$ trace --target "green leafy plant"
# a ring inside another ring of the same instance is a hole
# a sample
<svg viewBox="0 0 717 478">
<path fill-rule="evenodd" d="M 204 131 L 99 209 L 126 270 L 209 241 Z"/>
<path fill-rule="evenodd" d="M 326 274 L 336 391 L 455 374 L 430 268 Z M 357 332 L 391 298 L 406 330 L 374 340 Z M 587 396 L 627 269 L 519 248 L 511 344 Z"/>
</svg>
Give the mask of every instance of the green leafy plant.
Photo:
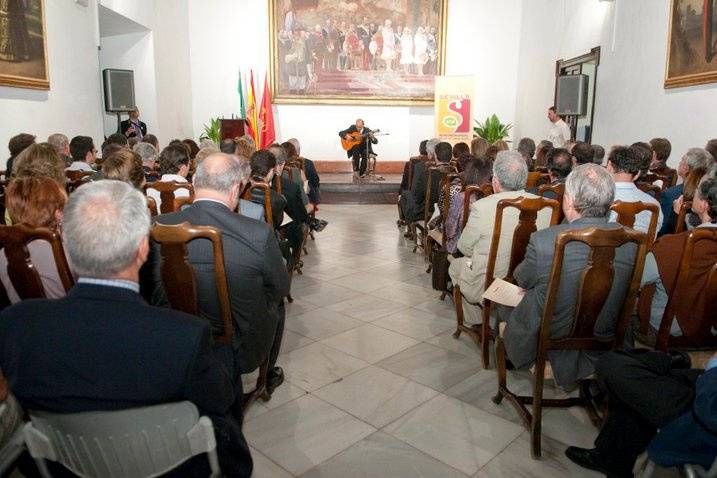
<svg viewBox="0 0 717 478">
<path fill-rule="evenodd" d="M 213 141 L 218 145 L 221 139 L 220 134 L 220 118 L 211 118 L 208 125 L 203 125 L 204 129 L 204 133 L 200 136 L 200 140 L 209 139 Z"/>
<path fill-rule="evenodd" d="M 501 123 L 497 115 L 494 114 L 490 116 L 482 123 L 476 120 L 477 125 L 474 129 L 474 133 L 478 136 L 484 138 L 488 143 L 492 144 L 509 136 L 509 132 L 512 127 L 511 123 L 506 125 Z"/>
</svg>

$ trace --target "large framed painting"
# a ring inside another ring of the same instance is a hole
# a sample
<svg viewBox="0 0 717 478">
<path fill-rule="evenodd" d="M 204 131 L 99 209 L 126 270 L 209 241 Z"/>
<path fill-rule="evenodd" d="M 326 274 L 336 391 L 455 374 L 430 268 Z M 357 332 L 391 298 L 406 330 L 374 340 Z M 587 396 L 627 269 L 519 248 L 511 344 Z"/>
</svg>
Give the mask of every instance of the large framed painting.
<svg viewBox="0 0 717 478">
<path fill-rule="evenodd" d="M 717 82 L 717 0 L 671 0 L 670 30 L 668 48 L 665 88 L 670 88 Z"/>
<path fill-rule="evenodd" d="M 270 74 L 275 103 L 295 103 L 432 104 L 434 100 L 434 77 L 444 73 L 446 37 L 447 0 L 269 0 L 270 38 Z"/>
<path fill-rule="evenodd" d="M 39 89 L 49 89 L 49 75 L 47 63 L 47 57 L 44 0 L 0 0 L 0 85 Z"/>
</svg>

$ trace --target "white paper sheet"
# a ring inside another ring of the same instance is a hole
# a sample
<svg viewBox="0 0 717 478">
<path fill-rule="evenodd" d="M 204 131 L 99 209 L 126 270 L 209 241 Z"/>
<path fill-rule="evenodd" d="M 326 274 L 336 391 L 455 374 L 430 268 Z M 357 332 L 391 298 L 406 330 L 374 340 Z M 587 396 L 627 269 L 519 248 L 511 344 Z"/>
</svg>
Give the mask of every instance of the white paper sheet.
<svg viewBox="0 0 717 478">
<path fill-rule="evenodd" d="M 495 303 L 513 307 L 517 306 L 522 299 L 525 293 L 524 289 L 521 288 L 504 280 L 496 278 L 484 293 L 482 297 Z"/>
</svg>

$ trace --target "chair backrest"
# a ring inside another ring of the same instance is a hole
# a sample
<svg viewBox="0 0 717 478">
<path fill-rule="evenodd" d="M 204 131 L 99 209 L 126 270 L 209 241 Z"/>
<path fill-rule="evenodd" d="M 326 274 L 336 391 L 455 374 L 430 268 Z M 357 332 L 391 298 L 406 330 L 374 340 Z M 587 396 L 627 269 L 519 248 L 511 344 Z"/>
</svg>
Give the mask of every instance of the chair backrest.
<svg viewBox="0 0 717 478">
<path fill-rule="evenodd" d="M 552 226 L 558 224 L 560 206 L 556 200 L 543 198 L 530 198 L 521 197 L 514 199 L 501 199 L 496 206 L 496 214 L 486 270 L 485 289 L 489 287 L 494 279 L 495 267 L 502 229 L 504 211 L 509 208 L 513 208 L 519 210 L 519 220 L 512 237 L 510 259 L 508 270 L 504 279 L 513 283 L 513 274 L 516 268 L 524 259 L 531 234 L 537 230 L 537 216 L 542 209 L 547 208 L 552 209 L 550 224 Z"/>
<path fill-rule="evenodd" d="M 657 224 L 659 215 L 659 206 L 653 203 L 645 203 L 640 201 L 636 202 L 626 202 L 618 200 L 613 203 L 610 209 L 617 214 L 617 222 L 626 227 L 633 228 L 637 215 L 648 210 L 650 214 L 650 221 L 647 233 L 648 249 L 655 240 Z"/>
<path fill-rule="evenodd" d="M 192 204 L 194 200 L 194 196 L 186 196 L 182 197 L 178 197 L 174 199 L 174 210 L 177 211 L 181 211 L 184 207 Z"/>
<path fill-rule="evenodd" d="M 182 189 L 184 189 L 188 191 L 190 197 L 193 197 L 194 193 L 193 184 L 170 181 L 157 181 L 155 182 L 145 184 L 144 188 L 146 193 L 149 189 L 153 189 L 159 192 L 160 196 L 160 214 L 166 214 L 176 211 L 175 207 L 176 191 Z"/>
<path fill-rule="evenodd" d="M 147 204 L 149 212 L 151 217 L 154 217 L 158 215 L 158 211 L 157 206 L 155 199 L 149 196 L 146 196 Z"/>
<path fill-rule="evenodd" d="M 68 194 L 72 193 L 76 190 L 83 185 L 87 184 L 91 181 L 90 180 L 86 178 L 83 178 L 75 180 L 70 180 L 68 179 L 65 184 L 65 189 Z"/>
<path fill-rule="evenodd" d="M 264 195 L 264 210 L 265 220 L 273 229 L 273 214 L 271 202 L 271 188 L 269 184 L 265 182 L 253 181 L 245 188 L 241 198 L 250 201 L 252 200 L 252 193 L 255 189 L 263 191 Z"/>
<path fill-rule="evenodd" d="M 670 331 L 673 322 L 676 318 L 678 304 L 682 300 L 680 292 L 689 287 L 695 287 L 690 282 L 694 280 L 692 268 L 694 267 L 693 260 L 696 248 L 717 247 L 717 228 L 696 228 L 690 232 L 681 256 L 677 279 L 669 293 L 669 297 L 657 335 L 656 349 L 666 351 L 668 347 L 717 347 L 717 337 L 711 333 L 715 324 L 715 313 L 714 306 L 717 302 L 717 257 L 714 261 L 714 264 L 706 275 L 702 307 L 693 307 L 689 319 L 692 324 L 699 324 L 693 328 L 697 331 L 687 338 L 685 335 L 678 337 L 671 336 Z"/>
<path fill-rule="evenodd" d="M 493 194 L 493 189 L 491 183 L 486 183 L 479 185 L 470 185 L 463 188 L 464 195 L 463 214 L 461 231 L 465 228 L 469 218 L 469 211 L 471 203 L 471 197 L 475 195 L 477 200 Z"/>
<path fill-rule="evenodd" d="M 447 164 L 438 165 L 429 167 L 427 163 L 427 184 L 425 193 L 424 212 L 424 224 L 427 223 L 430 217 L 433 199 L 437 200 L 438 198 L 432 198 L 433 175 L 441 175 L 441 181 L 450 174 L 456 172 L 455 168 Z"/>
<path fill-rule="evenodd" d="M 530 172 L 529 171 L 525 189 L 532 189 L 544 184 L 548 184 L 550 182 L 550 178 L 548 174 L 544 173 L 536 172 Z"/>
<path fill-rule="evenodd" d="M 650 172 L 641 177 L 642 181 L 651 184 L 655 185 L 659 187 L 662 192 L 669 187 L 671 187 L 672 180 L 670 176 L 654 172 Z M 654 184 L 658 181 L 662 181 L 660 185 Z"/>
<path fill-rule="evenodd" d="M 158 172 L 148 172 L 146 173 L 145 174 L 145 178 L 146 182 L 154 182 L 159 181 L 159 180 L 161 176 Z"/>
<path fill-rule="evenodd" d="M 451 201 L 450 192 L 451 187 L 456 179 L 462 180 L 462 176 L 458 174 L 447 174 L 442 177 L 441 184 L 441 189 L 443 197 L 443 201 L 440 205 L 442 218 L 444 222 L 444 226 L 442 229 L 442 246 L 446 247 L 447 240 L 445 222 L 448 216 Z"/>
<path fill-rule="evenodd" d="M 565 183 L 548 184 L 550 183 L 539 186 L 538 191 L 538 195 L 542 197 L 546 197 L 546 194 L 551 193 L 554 195 L 560 206 L 558 223 L 563 221 L 564 217 L 564 213 L 562 207 L 565 190 Z"/>
<path fill-rule="evenodd" d="M 31 422 L 26 424 L 24 430 L 25 440 L 31 455 L 37 462 L 43 476 L 49 476 L 44 459 L 58 462 L 77 475 L 87 477 L 138 478 L 162 475 L 194 456 L 208 453 L 212 476 L 218 476 L 220 472 L 216 450 L 216 441 L 211 420 L 207 417 L 200 417 L 196 407 L 193 403 L 185 401 L 124 410 L 65 414 L 36 411 L 30 411 Z"/>
<path fill-rule="evenodd" d="M 636 187 L 640 190 L 650 195 L 659 201 L 662 188 L 659 186 L 650 183 L 644 182 L 636 182 Z"/>
<path fill-rule="evenodd" d="M 94 172 L 78 170 L 71 171 L 65 171 L 66 178 L 70 181 L 78 181 L 83 180 L 92 175 L 95 174 Z"/>
<path fill-rule="evenodd" d="M 681 207 L 677 217 L 674 234 L 678 234 L 685 231 L 687 227 L 686 222 L 687 215 L 692 207 L 692 201 L 684 201 Z"/>
<path fill-rule="evenodd" d="M 45 298 L 45 291 L 39 274 L 32 262 L 27 245 L 33 240 L 45 240 L 50 244 L 60 280 L 66 292 L 73 288 L 74 282 L 62 244 L 61 236 L 56 232 L 46 228 L 32 228 L 24 224 L 19 224 L 10 226 L 0 226 L 0 243 L 6 256 L 8 263 L 7 269 L 10 280 L 20 299 Z"/>
<path fill-rule="evenodd" d="M 161 275 L 171 307 L 196 316 L 200 315 L 197 296 L 195 272 L 188 259 L 187 243 L 196 239 L 206 239 L 212 241 L 214 264 L 214 276 L 220 309 L 222 325 L 222 334 L 216 340 L 226 343 L 231 342 L 234 332 L 233 320 L 223 253 L 222 234 L 218 229 L 210 226 L 194 226 L 185 222 L 178 225 L 170 225 L 154 224 L 151 229 L 151 237 L 160 244 L 162 258 Z"/>
<path fill-rule="evenodd" d="M 646 234 L 622 227 L 613 229 L 604 229 L 596 227 L 589 227 L 584 229 L 563 231 L 556 237 L 554 258 L 550 275 L 539 337 L 538 360 L 544 364 L 547 350 L 609 350 L 623 345 L 625 335 L 635 304 L 644 265 L 647 248 Z M 566 246 L 574 242 L 582 243 L 589 248 L 587 263 L 581 275 L 571 330 L 567 336 L 557 339 L 550 339 L 551 323 L 559 290 Z M 618 247 L 633 242 L 638 248 L 630 279 L 628 290 L 623 302 L 614 335 L 610 337 L 596 337 L 594 331 L 596 323 L 609 296 L 613 285 L 614 273 L 613 263 Z"/>
<path fill-rule="evenodd" d="M 413 157 L 409 159 L 408 166 L 408 180 L 407 189 L 410 190 L 412 189 L 413 180 L 414 176 L 414 169 L 417 163 L 424 162 L 428 162 L 428 159 L 425 157 Z"/>
</svg>

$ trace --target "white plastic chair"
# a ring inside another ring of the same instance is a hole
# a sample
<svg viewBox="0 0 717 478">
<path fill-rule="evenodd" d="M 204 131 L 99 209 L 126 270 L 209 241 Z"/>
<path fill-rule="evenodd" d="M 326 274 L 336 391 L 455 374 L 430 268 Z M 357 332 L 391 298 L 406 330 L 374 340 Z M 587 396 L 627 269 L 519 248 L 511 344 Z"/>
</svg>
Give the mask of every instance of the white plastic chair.
<svg viewBox="0 0 717 478">
<path fill-rule="evenodd" d="M 189 401 L 147 407 L 105 412 L 87 412 L 71 414 L 62 414 L 34 411 L 30 412 L 31 422 L 26 424 L 24 430 L 25 442 L 43 477 L 51 477 L 45 460 L 57 461 L 77 475 L 90 478 L 148 478 L 158 476 L 167 472 L 196 455 L 207 453 L 213 477 L 220 475 L 215 436 L 211 420 L 207 417 L 200 417 L 196 406 Z"/>
</svg>

